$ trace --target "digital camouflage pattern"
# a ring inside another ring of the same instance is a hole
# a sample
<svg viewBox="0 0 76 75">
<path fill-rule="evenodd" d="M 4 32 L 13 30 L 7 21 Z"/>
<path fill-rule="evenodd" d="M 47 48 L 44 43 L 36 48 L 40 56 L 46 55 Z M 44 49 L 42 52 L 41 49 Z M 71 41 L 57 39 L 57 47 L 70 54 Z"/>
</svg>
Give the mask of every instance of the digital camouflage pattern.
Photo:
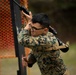
<svg viewBox="0 0 76 75">
<path fill-rule="evenodd" d="M 31 48 L 36 59 L 38 65 L 40 69 L 42 75 L 63 75 L 65 73 L 66 69 L 65 65 L 64 65 L 63 61 L 60 56 L 60 50 L 54 50 L 46 51 L 46 49 L 54 46 L 58 46 L 59 45 L 57 40 L 55 36 L 50 32 L 49 32 L 45 35 L 39 35 L 38 37 L 34 37 L 29 35 L 29 31 L 27 30 L 23 30 L 19 33 L 18 38 L 18 40 L 20 44 L 24 45 L 23 46 Z"/>
</svg>

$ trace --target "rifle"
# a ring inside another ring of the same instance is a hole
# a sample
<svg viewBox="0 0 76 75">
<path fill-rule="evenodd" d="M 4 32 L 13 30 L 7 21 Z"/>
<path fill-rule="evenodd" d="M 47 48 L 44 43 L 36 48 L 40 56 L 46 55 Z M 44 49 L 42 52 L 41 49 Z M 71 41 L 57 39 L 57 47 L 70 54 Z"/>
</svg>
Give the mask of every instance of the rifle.
<svg viewBox="0 0 76 75">
<path fill-rule="evenodd" d="M 57 35 L 57 32 L 53 27 L 49 26 L 49 31 L 53 33 L 55 35 Z"/>
<path fill-rule="evenodd" d="M 15 1 L 15 0 L 12 1 L 19 7 L 22 12 L 22 9 L 25 13 L 29 15 L 29 11 L 23 6 L 22 6 Z"/>
</svg>

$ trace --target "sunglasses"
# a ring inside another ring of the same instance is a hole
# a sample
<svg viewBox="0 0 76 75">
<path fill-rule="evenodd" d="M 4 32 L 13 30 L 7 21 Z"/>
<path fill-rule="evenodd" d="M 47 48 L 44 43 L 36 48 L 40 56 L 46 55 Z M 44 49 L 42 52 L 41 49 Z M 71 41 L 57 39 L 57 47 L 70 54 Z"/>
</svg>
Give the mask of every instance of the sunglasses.
<svg viewBox="0 0 76 75">
<path fill-rule="evenodd" d="M 31 29 L 34 30 L 40 30 L 45 28 L 41 27 L 43 28 L 38 28 L 31 26 Z"/>
</svg>

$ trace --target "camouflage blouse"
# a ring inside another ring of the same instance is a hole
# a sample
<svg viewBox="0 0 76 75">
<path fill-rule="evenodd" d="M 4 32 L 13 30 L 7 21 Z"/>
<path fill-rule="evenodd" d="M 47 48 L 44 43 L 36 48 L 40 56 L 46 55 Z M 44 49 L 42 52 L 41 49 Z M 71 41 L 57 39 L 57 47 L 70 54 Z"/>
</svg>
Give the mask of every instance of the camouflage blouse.
<svg viewBox="0 0 76 75">
<path fill-rule="evenodd" d="M 27 30 L 23 30 L 19 33 L 18 38 L 18 42 L 24 46 L 27 47 L 31 48 L 36 59 L 38 65 L 40 69 L 42 75 L 63 75 L 66 70 L 66 68 L 63 61 L 60 56 L 60 50 L 53 50 L 47 51 L 46 49 L 54 46 L 58 46 L 59 45 L 57 40 L 55 36 L 50 32 L 49 32 L 45 35 L 39 35 L 38 37 L 34 37 L 29 35 L 29 31 Z"/>
</svg>

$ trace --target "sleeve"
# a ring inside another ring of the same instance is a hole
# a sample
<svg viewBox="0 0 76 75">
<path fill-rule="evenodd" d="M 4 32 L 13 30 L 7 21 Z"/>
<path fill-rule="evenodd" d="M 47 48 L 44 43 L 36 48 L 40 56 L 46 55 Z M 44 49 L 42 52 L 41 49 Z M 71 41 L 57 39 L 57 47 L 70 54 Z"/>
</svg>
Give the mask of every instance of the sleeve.
<svg viewBox="0 0 76 75">
<path fill-rule="evenodd" d="M 36 59 L 32 51 L 28 56 L 28 67 L 32 67 L 36 62 Z"/>
<path fill-rule="evenodd" d="M 30 47 L 28 48 L 39 46 L 43 46 L 47 45 L 48 41 L 46 38 L 46 37 L 39 35 L 41 36 L 35 37 L 29 35 L 29 31 L 27 30 L 23 30 L 19 33 L 18 38 L 18 42 L 22 45 L 26 47 Z"/>
</svg>

